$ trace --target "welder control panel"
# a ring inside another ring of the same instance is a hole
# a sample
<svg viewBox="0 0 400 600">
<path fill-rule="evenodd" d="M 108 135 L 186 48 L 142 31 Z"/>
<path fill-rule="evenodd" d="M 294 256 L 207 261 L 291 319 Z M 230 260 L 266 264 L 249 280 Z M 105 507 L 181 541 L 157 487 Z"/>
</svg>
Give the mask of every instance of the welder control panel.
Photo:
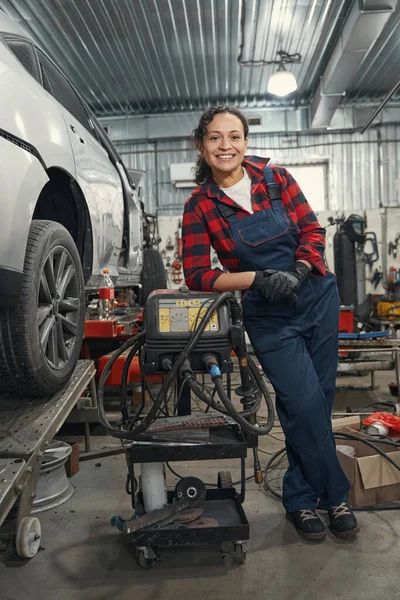
<svg viewBox="0 0 400 600">
<path fill-rule="evenodd" d="M 207 311 L 210 302 L 204 304 L 204 300 L 193 298 L 184 298 L 180 299 L 172 298 L 159 298 L 158 303 L 158 329 L 160 333 L 190 332 L 198 327 Z M 215 311 L 205 329 L 206 332 L 211 331 L 218 332 L 220 328 L 218 315 Z"/>
</svg>

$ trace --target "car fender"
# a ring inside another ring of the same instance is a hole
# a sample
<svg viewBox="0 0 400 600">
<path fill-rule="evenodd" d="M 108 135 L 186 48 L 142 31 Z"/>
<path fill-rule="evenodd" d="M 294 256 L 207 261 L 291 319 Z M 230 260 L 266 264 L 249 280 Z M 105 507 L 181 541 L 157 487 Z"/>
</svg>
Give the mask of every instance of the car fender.
<svg viewBox="0 0 400 600">
<path fill-rule="evenodd" d="M 43 188 L 49 179 L 47 174 L 38 157 L 4 137 L 0 136 L 0 179 L 1 183 L 0 190 L 0 265 L 12 269 L 22 272 L 24 263 L 26 244 L 32 217 L 37 201 Z"/>
</svg>

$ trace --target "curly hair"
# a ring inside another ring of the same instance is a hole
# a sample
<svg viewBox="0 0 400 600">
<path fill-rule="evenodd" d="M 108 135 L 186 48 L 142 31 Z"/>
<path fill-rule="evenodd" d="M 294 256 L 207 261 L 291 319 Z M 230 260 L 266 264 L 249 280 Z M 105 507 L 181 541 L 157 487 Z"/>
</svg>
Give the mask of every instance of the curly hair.
<svg viewBox="0 0 400 600">
<path fill-rule="evenodd" d="M 233 107 L 226 105 L 222 105 L 209 108 L 202 115 L 197 126 L 192 133 L 192 138 L 197 149 L 201 152 L 203 145 L 203 140 L 207 132 L 207 126 L 217 114 L 228 113 L 238 117 L 243 126 L 245 139 L 248 137 L 249 127 L 245 116 L 240 111 Z M 195 171 L 195 182 L 198 184 L 204 184 L 212 175 L 211 169 L 200 152 L 196 158 Z"/>
</svg>

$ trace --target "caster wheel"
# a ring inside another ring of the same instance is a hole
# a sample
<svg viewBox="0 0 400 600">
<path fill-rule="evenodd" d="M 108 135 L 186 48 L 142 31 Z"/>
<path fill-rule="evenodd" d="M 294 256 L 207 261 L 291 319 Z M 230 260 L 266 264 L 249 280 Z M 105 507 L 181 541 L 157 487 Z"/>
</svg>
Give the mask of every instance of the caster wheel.
<svg viewBox="0 0 400 600">
<path fill-rule="evenodd" d="M 234 549 L 234 553 L 233 557 L 236 564 L 242 564 L 245 562 L 248 549 L 247 543 L 245 542 L 239 542 L 235 544 Z"/>
<path fill-rule="evenodd" d="M 151 548 L 147 549 L 148 548 L 144 549 L 138 550 L 137 554 L 138 564 L 143 568 L 147 570 L 155 568 L 156 564 L 156 555 Z"/>
<path fill-rule="evenodd" d="M 232 476 L 230 472 L 228 471 L 222 471 L 218 473 L 218 478 L 217 480 L 218 488 L 223 489 L 233 488 Z"/>
<path fill-rule="evenodd" d="M 223 557 L 227 564 L 231 565 L 236 564 L 243 564 L 245 561 L 248 549 L 247 542 L 245 541 L 240 541 L 238 542 L 225 542 L 221 545 L 221 549 Z"/>
<path fill-rule="evenodd" d="M 33 558 L 39 550 L 41 539 L 41 527 L 39 519 L 35 517 L 24 517 L 21 521 L 18 527 L 16 538 L 16 550 L 18 555 L 22 558 Z"/>
</svg>

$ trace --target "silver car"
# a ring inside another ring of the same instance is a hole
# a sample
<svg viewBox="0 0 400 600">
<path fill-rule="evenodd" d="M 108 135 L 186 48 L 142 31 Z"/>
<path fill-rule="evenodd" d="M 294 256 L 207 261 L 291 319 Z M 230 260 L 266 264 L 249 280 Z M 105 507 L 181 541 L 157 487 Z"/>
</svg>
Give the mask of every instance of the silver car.
<svg viewBox="0 0 400 600">
<path fill-rule="evenodd" d="M 166 287 L 163 265 L 150 246 L 147 251 L 147 259 L 158 264 L 159 282 L 154 280 L 154 263 L 150 268 L 153 279 L 143 275 L 143 209 L 127 171 L 112 144 L 80 95 L 54 63 L 21 28 L 0 10 L 0 327 L 0 387 L 17 394 L 44 395 L 53 393 L 65 384 L 74 369 L 81 347 L 85 309 L 85 288 L 96 288 L 103 269 L 107 268 L 117 286 L 135 286 L 144 281 L 147 287 Z"/>
</svg>

